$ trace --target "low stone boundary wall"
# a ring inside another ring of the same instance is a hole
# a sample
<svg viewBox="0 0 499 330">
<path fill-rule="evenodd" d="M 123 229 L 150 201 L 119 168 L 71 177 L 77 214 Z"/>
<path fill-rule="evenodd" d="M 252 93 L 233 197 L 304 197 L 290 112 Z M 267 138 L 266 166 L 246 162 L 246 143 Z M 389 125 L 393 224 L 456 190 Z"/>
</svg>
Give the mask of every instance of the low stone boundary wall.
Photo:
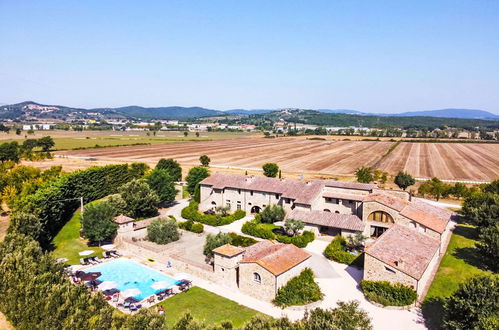
<svg viewBox="0 0 499 330">
<path fill-rule="evenodd" d="M 121 237 L 119 240 L 118 247 L 127 253 L 141 259 L 147 258 L 151 258 L 165 265 L 170 261 L 172 268 L 177 272 L 184 272 L 202 279 L 213 281 L 215 280 L 215 275 L 211 266 L 204 264 L 200 264 L 184 258 L 178 255 L 171 253 L 171 249 L 167 247 L 158 247 L 146 241 L 134 241 L 128 237 Z"/>
</svg>

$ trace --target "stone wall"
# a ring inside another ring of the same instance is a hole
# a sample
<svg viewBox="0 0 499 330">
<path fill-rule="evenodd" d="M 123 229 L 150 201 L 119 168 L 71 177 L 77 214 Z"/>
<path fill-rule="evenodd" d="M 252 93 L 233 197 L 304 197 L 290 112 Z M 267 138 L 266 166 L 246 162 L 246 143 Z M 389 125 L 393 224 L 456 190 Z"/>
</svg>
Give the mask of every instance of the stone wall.
<svg viewBox="0 0 499 330">
<path fill-rule="evenodd" d="M 279 197 L 279 196 L 273 193 L 264 192 L 240 189 L 226 188 L 222 190 L 215 190 L 208 186 L 201 186 L 201 197 L 200 210 L 204 211 L 213 207 L 230 205 L 231 211 L 233 212 L 238 209 L 239 204 L 241 209 L 249 213 L 250 213 L 253 206 L 257 206 L 262 209 L 269 205 L 276 204 L 283 204 Z M 216 204 L 212 204 L 213 201 Z"/>
<path fill-rule="evenodd" d="M 225 286 L 232 287 L 237 287 L 237 279 L 238 263 L 242 258 L 242 254 L 232 257 L 223 256 L 215 253 L 214 258 L 214 273 L 218 283 Z"/>
<path fill-rule="evenodd" d="M 363 278 L 366 280 L 375 281 L 388 281 L 392 283 L 401 283 L 408 286 L 414 288 L 416 291 L 417 285 L 417 280 L 406 274 L 392 267 L 387 265 L 381 261 L 365 253 L 364 270 L 364 274 Z"/>
<path fill-rule="evenodd" d="M 309 263 L 310 258 L 281 274 L 277 277 L 276 288 L 276 294 L 278 289 L 285 285 L 288 281 L 294 277 L 298 276 L 305 268 L 310 267 L 310 261 Z"/>
<path fill-rule="evenodd" d="M 276 276 L 259 265 L 255 263 L 243 263 L 239 265 L 239 271 L 240 277 L 239 284 L 239 288 L 242 293 L 260 299 L 268 301 L 274 299 L 276 292 Z M 259 283 L 254 280 L 254 273 L 259 274 L 261 278 L 261 282 Z"/>
<path fill-rule="evenodd" d="M 421 277 L 418 283 L 417 291 L 418 295 L 419 296 L 423 294 L 425 288 L 429 281 L 432 281 L 432 276 L 434 268 L 439 266 L 439 251 L 438 249 L 432 258 L 427 268 Z"/>
</svg>

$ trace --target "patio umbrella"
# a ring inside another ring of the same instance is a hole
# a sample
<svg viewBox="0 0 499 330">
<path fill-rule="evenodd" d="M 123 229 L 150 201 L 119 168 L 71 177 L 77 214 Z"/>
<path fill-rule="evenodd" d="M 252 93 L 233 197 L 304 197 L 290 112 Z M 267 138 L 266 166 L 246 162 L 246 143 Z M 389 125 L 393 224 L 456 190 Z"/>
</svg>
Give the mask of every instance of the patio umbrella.
<svg viewBox="0 0 499 330">
<path fill-rule="evenodd" d="M 172 286 L 172 284 L 167 282 L 161 281 L 159 281 L 154 283 L 150 286 L 154 289 L 157 290 L 165 289 L 171 286 Z"/>
<path fill-rule="evenodd" d="M 76 276 L 82 280 L 83 281 L 93 281 L 95 280 L 102 275 L 100 272 L 92 272 L 86 273 L 82 272 Z"/>
<path fill-rule="evenodd" d="M 99 286 L 99 290 L 104 291 L 109 290 L 115 288 L 116 288 L 117 285 L 118 284 L 112 281 L 103 281 Z"/>
<path fill-rule="evenodd" d="M 86 250 L 79 252 L 79 255 L 82 256 L 86 256 L 94 253 L 94 251 L 92 250 Z"/>
<path fill-rule="evenodd" d="M 58 263 L 64 263 L 68 261 L 68 258 L 57 258 L 56 261 Z"/>
<path fill-rule="evenodd" d="M 108 251 L 111 250 L 115 249 L 115 245 L 113 244 L 105 244 L 107 245 L 102 245 L 101 248 Z"/>
<path fill-rule="evenodd" d="M 181 280 L 188 279 L 190 278 L 188 274 L 184 273 L 178 273 L 174 275 L 174 279 L 179 281 Z"/>
<path fill-rule="evenodd" d="M 124 297 L 131 297 L 139 295 L 142 292 L 139 289 L 133 288 L 132 289 L 128 289 L 120 293 Z"/>
</svg>

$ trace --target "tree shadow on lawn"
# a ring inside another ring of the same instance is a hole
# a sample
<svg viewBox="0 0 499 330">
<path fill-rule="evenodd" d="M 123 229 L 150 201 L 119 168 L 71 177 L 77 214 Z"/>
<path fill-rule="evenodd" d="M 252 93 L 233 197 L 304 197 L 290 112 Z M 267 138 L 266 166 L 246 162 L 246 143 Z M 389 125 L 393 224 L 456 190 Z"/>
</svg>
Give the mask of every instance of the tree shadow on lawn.
<svg viewBox="0 0 499 330">
<path fill-rule="evenodd" d="M 424 317 L 426 327 L 431 330 L 441 329 L 442 327 L 443 320 L 444 306 L 445 300 L 439 297 L 431 297 L 433 298 L 426 299 L 423 303 L 421 307 L 422 312 Z"/>
<path fill-rule="evenodd" d="M 468 264 L 482 270 L 487 271 L 488 269 L 480 253 L 477 248 L 471 247 L 466 247 L 462 248 L 458 248 L 451 254 L 455 257 L 462 260 Z"/>
<path fill-rule="evenodd" d="M 468 226 L 464 225 L 459 225 L 454 228 L 453 233 L 453 234 L 461 236 L 468 239 L 474 240 L 478 239 L 478 233 L 475 227 Z"/>
</svg>

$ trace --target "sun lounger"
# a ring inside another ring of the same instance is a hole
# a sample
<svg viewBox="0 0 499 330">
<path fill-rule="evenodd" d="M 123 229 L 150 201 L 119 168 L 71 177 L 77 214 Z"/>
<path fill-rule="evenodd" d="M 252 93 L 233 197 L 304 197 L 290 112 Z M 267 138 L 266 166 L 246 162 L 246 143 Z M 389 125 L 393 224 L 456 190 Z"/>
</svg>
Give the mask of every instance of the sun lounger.
<svg viewBox="0 0 499 330">
<path fill-rule="evenodd" d="M 80 258 L 80 264 L 83 265 L 87 265 L 88 264 L 84 258 Z"/>
<path fill-rule="evenodd" d="M 102 254 L 103 258 L 106 259 L 110 258 L 110 256 L 108 252 L 109 251 L 103 251 Z"/>
<path fill-rule="evenodd" d="M 96 256 L 92 258 L 94 259 L 93 260 L 97 262 L 97 263 L 101 263 L 103 261 L 101 260 Z"/>
<path fill-rule="evenodd" d="M 118 253 L 117 252 L 117 251 L 111 251 L 109 252 L 112 257 L 119 257 L 122 256 Z"/>
</svg>

